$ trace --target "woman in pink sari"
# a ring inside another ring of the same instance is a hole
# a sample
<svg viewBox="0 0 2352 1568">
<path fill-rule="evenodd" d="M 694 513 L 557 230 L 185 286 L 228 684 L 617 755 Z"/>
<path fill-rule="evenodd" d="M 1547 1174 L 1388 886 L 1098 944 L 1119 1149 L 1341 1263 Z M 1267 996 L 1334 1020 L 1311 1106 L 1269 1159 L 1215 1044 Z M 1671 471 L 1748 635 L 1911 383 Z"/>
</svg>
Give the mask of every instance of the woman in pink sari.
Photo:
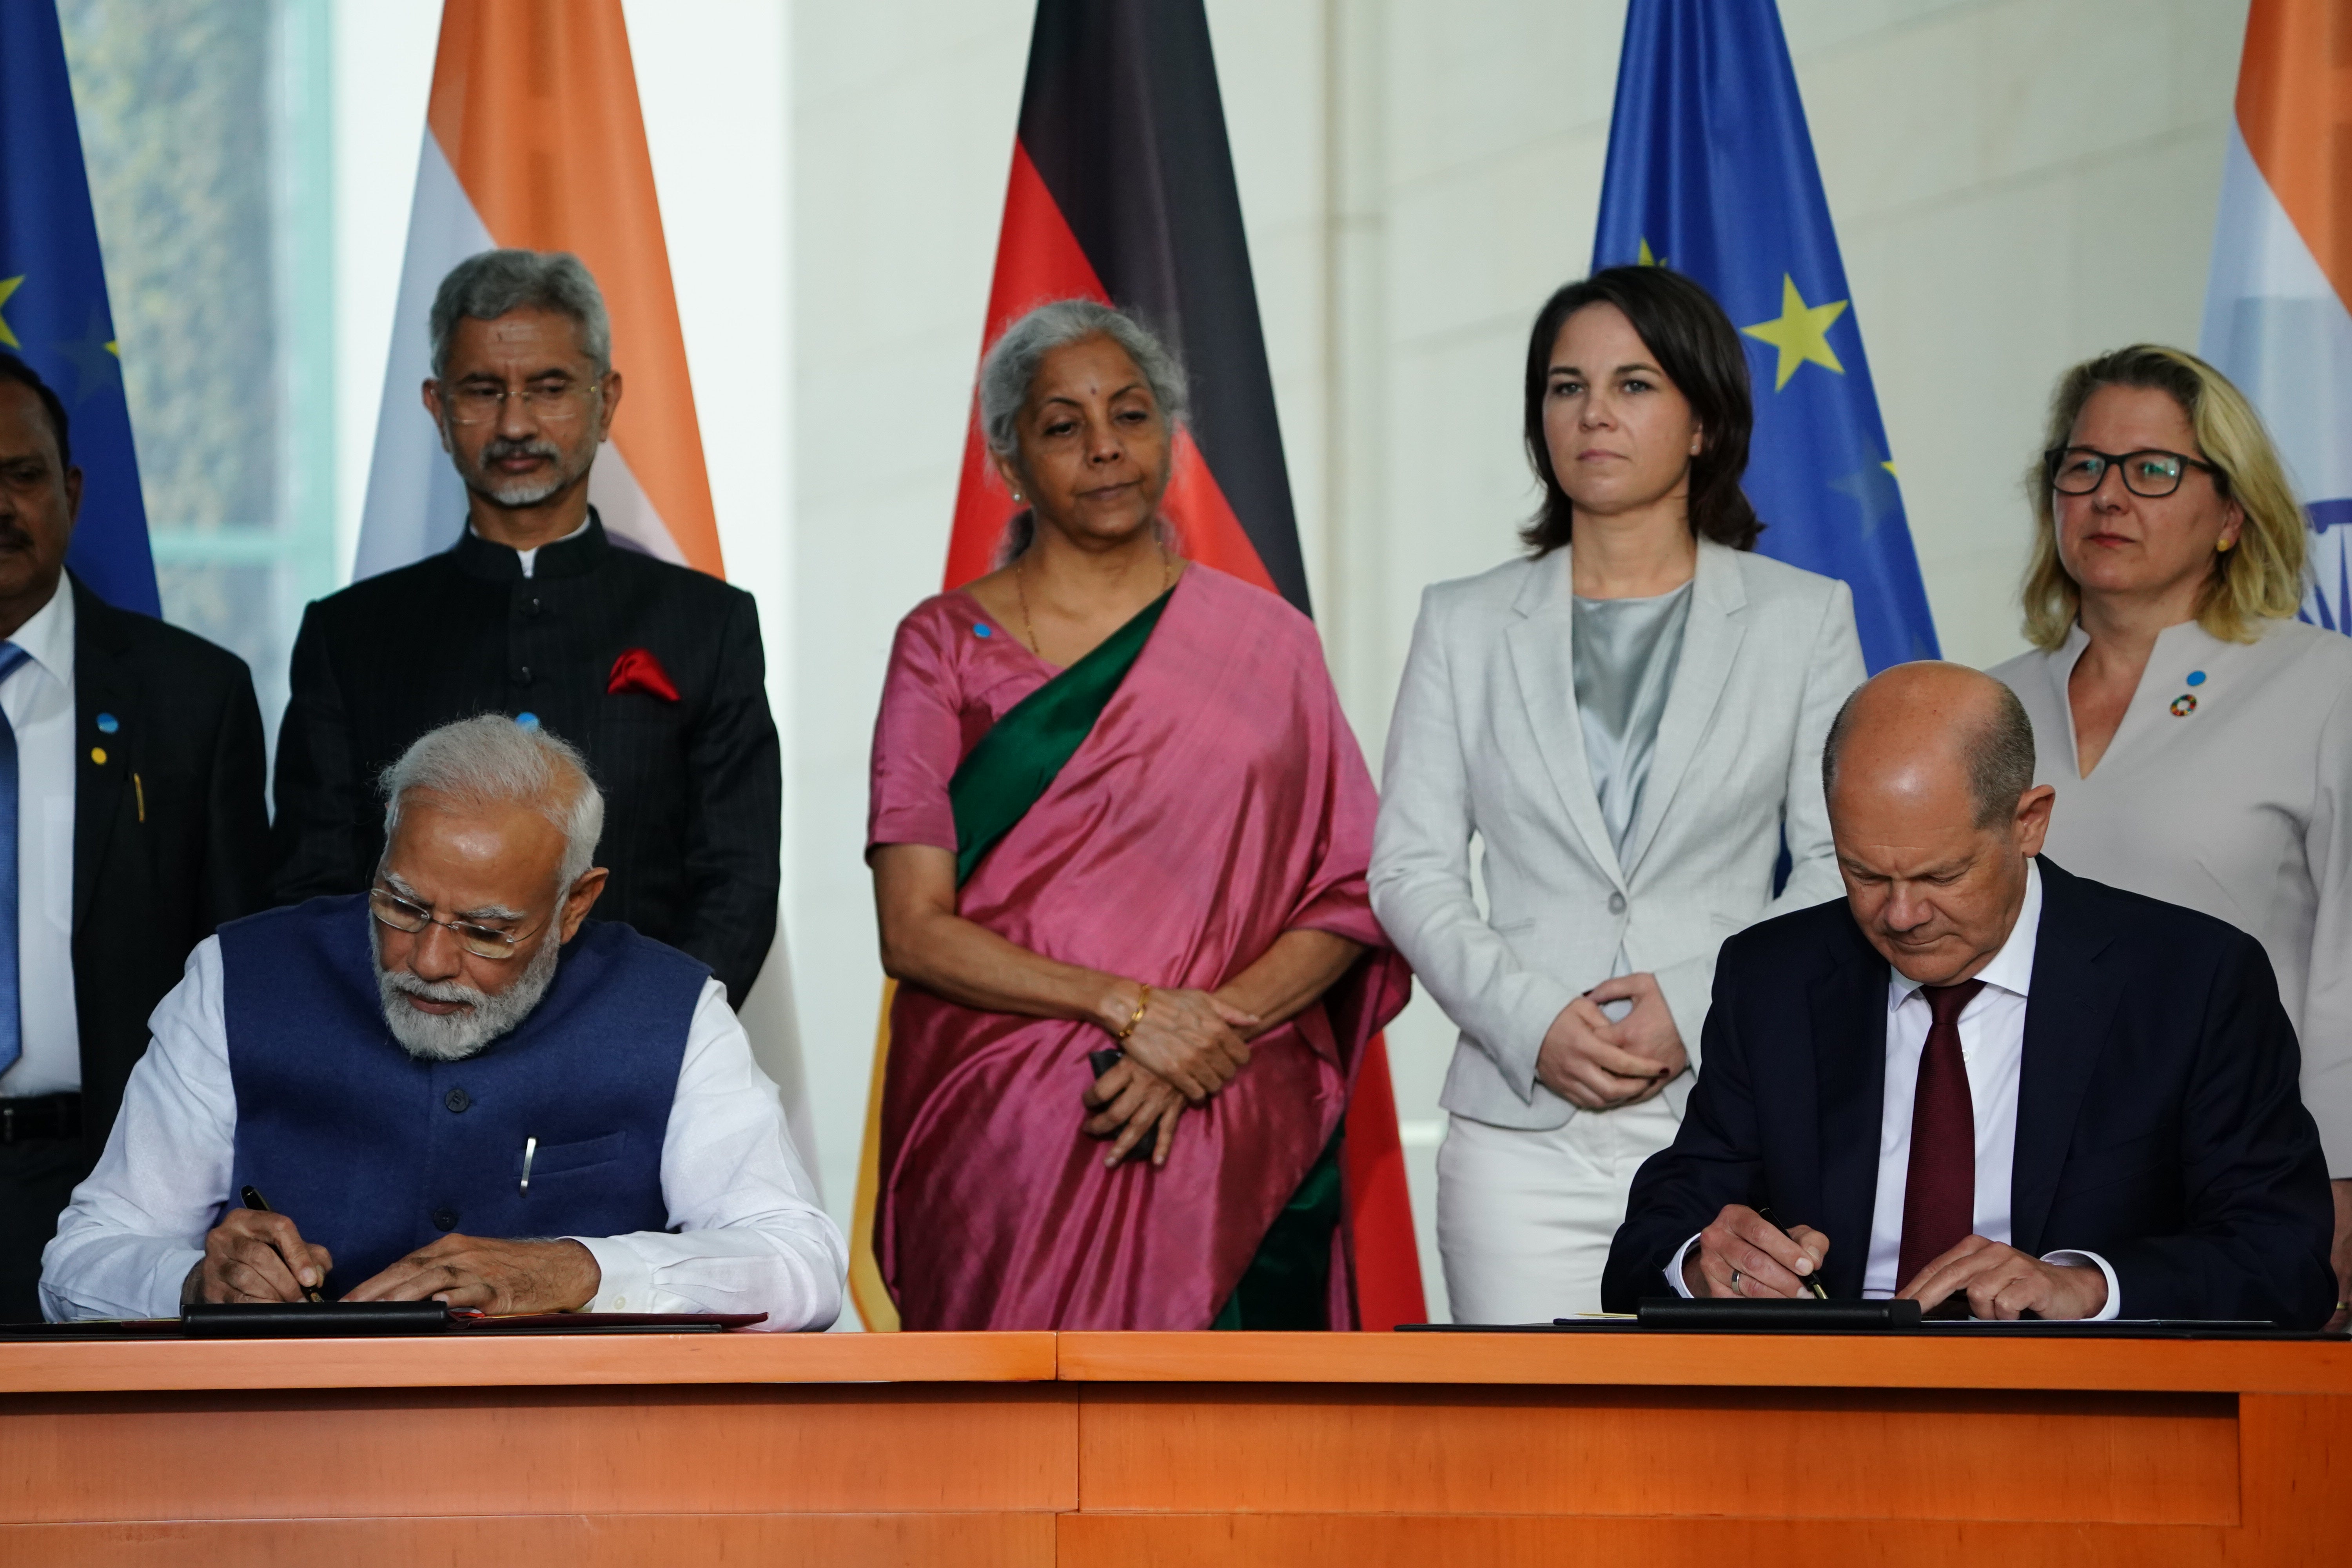
<svg viewBox="0 0 2352 1568">
<path fill-rule="evenodd" d="M 1000 472 L 1030 510 L 1014 521 L 1003 570 L 918 606 L 899 626 L 875 737 L 869 843 L 886 970 L 898 981 L 885 1082 L 875 1250 L 907 1329 L 1351 1327 L 1335 1142 L 1363 1045 L 1402 1005 L 1409 982 L 1370 912 L 1365 880 L 1375 795 L 1307 621 L 1276 596 L 1179 558 L 1157 520 L 1184 391 L 1167 352 L 1128 317 L 1083 300 L 1033 310 L 1002 337 L 982 369 L 982 425 Z"/>
</svg>

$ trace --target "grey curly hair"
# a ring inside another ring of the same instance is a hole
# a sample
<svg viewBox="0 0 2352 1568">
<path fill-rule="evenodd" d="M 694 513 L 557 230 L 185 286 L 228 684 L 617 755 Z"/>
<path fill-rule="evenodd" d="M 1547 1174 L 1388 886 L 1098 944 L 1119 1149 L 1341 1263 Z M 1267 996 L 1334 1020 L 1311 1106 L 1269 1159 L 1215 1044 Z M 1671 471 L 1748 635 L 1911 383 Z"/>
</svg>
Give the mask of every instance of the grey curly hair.
<svg viewBox="0 0 2352 1568">
<path fill-rule="evenodd" d="M 509 248 L 480 252 L 457 264 L 439 284 L 429 315 L 432 373 L 436 379 L 446 375 L 451 336 L 461 319 L 493 321 L 520 308 L 542 309 L 568 318 L 575 325 L 580 350 L 602 376 L 611 369 L 611 329 L 608 312 L 597 284 L 583 262 L 572 253 Z"/>
<path fill-rule="evenodd" d="M 385 800 L 384 836 L 388 846 L 397 831 L 405 797 L 419 789 L 441 795 L 462 808 L 516 803 L 537 810 L 564 835 L 567 845 L 558 875 L 559 890 L 568 890 L 591 867 L 604 827 L 604 802 L 581 752 L 535 723 L 524 724 L 501 713 L 485 713 L 441 726 L 418 738 L 378 778 Z"/>
<path fill-rule="evenodd" d="M 1017 423 L 1045 358 L 1051 352 L 1094 336 L 1107 337 L 1125 352 L 1142 375 L 1171 438 L 1182 426 L 1189 405 L 1188 384 L 1180 362 L 1157 335 L 1129 314 L 1088 299 L 1067 299 L 1037 305 L 1010 325 L 985 354 L 979 376 L 979 418 L 983 439 L 992 453 L 1018 466 L 1021 458 Z M 1034 535 L 1034 519 L 1024 510 L 1010 525 L 999 559 L 1008 561 L 1024 552 Z"/>
</svg>

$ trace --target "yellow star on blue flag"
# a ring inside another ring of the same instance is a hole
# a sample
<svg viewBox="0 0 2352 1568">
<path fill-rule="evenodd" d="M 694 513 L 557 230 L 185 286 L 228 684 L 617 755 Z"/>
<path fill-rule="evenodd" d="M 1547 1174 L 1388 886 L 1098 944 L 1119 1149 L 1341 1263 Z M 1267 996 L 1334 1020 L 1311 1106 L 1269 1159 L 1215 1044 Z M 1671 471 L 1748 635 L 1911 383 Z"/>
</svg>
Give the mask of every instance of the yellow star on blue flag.
<svg viewBox="0 0 2352 1568">
<path fill-rule="evenodd" d="M 1767 527 L 1755 546 L 1761 554 L 1847 584 L 1867 667 L 1937 657 L 1937 643 L 1877 401 L 1860 314 L 1838 247 L 1776 0 L 1628 0 L 1591 265 L 1668 267 L 1705 288 L 1721 306 L 1748 371 L 1754 424 L 1739 487 Z"/>
<path fill-rule="evenodd" d="M 1784 388 L 1801 363 L 1811 362 L 1843 375 L 1843 370 L 1827 340 L 1828 330 L 1848 308 L 1849 301 L 1841 300 L 1815 307 L 1807 306 L 1792 279 L 1784 273 L 1782 312 L 1778 319 L 1742 328 L 1743 332 L 1774 346 L 1778 351 L 1775 391 Z"/>
<path fill-rule="evenodd" d="M 22 363 L 61 398 L 70 416 L 71 457 L 82 474 L 79 510 L 65 561 L 80 584 L 111 605 L 152 616 L 162 614 L 140 474 L 57 7 L 47 0 L 0 0 L 0 352 Z"/>
</svg>

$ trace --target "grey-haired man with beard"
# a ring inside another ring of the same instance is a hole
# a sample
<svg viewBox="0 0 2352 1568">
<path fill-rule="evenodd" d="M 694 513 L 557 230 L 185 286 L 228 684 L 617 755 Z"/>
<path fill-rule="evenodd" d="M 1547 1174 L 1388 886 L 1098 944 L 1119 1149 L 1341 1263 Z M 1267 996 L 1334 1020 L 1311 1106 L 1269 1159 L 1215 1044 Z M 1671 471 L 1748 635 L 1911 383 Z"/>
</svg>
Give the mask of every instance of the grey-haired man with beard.
<svg viewBox="0 0 2352 1568">
<path fill-rule="evenodd" d="M 618 923 L 584 923 L 608 878 L 593 861 L 605 805 L 578 752 L 541 729 L 485 714 L 436 730 L 412 744 L 383 775 L 385 848 L 368 893 L 328 897 L 230 923 L 194 951 L 182 984 L 163 1002 L 98 1169 L 78 1190 L 44 1258 L 43 1308 L 50 1319 L 173 1316 L 186 1301 L 293 1301 L 313 1288 L 346 1300 L 434 1300 L 499 1313 L 561 1310 L 766 1312 L 766 1329 L 824 1329 L 836 1317 L 845 1268 L 842 1236 L 814 1202 L 772 1082 L 757 1068 L 722 987 L 702 963 Z M 271 1213 L 237 1205 L 248 1185 L 268 1195 Z"/>
<path fill-rule="evenodd" d="M 590 500 L 591 478 L 623 402 L 611 324 L 596 283 L 575 256 L 506 248 L 469 257 L 442 280 L 430 312 L 433 374 L 422 401 L 465 490 L 466 516 L 446 518 L 450 549 L 355 584 L 309 606 L 294 650 L 275 776 L 275 894 L 281 903 L 367 888 L 383 847 L 368 784 L 420 732 L 468 715 L 492 710 L 550 729 L 582 749 L 604 790 L 609 810 L 603 856 L 611 874 L 596 912 L 702 959 L 741 1005 L 774 937 L 780 879 L 782 760 L 765 691 L 763 647 L 752 597 L 713 576 L 650 555 L 607 531 Z"/>
</svg>

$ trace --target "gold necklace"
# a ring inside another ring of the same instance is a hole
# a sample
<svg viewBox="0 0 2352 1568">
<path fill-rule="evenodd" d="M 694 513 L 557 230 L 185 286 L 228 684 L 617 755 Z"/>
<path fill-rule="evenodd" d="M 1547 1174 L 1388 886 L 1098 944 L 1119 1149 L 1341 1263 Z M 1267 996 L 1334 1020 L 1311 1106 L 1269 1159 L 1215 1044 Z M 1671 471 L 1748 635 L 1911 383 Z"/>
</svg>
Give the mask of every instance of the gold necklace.
<svg viewBox="0 0 2352 1568">
<path fill-rule="evenodd" d="M 1024 638 L 1031 652 L 1042 660 L 1047 662 L 1034 631 L 1025 595 L 1024 580 L 1027 554 L 1025 551 L 1014 564 L 1016 599 L 1022 616 Z M 1173 587 L 1175 574 L 1174 559 L 1163 542 L 1157 542 L 1163 563 L 1163 595 Z"/>
</svg>

